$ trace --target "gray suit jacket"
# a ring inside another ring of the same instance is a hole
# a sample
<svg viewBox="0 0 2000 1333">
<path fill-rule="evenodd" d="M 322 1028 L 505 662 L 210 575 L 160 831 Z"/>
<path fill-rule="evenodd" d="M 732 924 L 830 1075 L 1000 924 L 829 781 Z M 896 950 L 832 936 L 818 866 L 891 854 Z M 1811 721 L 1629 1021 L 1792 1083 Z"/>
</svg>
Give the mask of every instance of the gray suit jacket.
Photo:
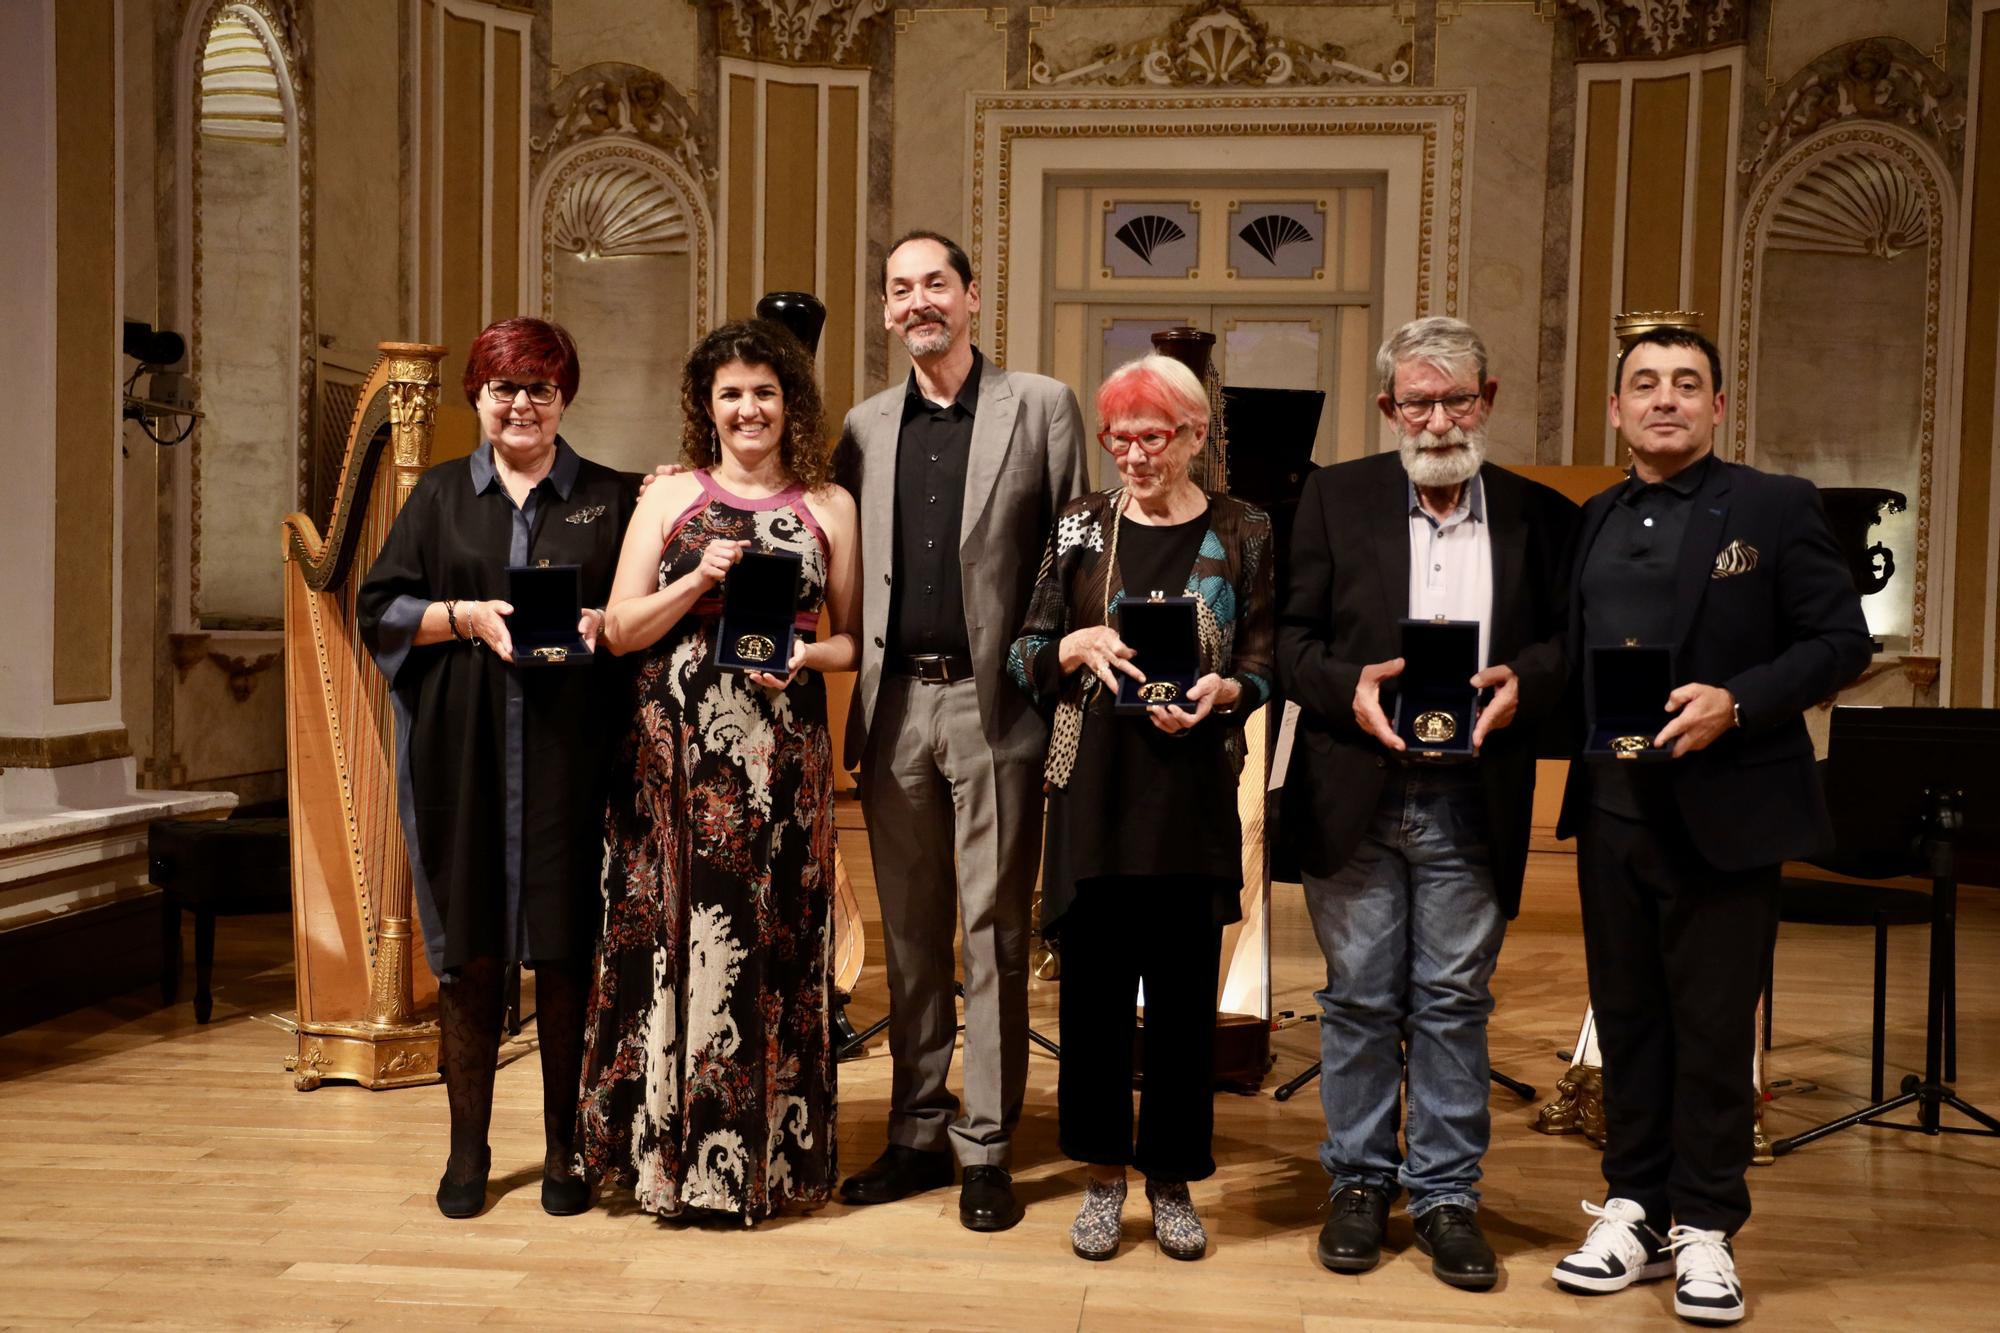
<svg viewBox="0 0 2000 1333">
<path fill-rule="evenodd" d="M 1047 376 L 1007 371 L 988 360 L 982 370 L 966 477 L 959 553 L 968 637 L 983 729 L 996 755 L 1040 763 L 1047 741 L 1046 723 L 1006 675 L 1005 657 L 1022 624 L 1054 516 L 1070 499 L 1087 489 L 1085 442 L 1079 404 L 1069 386 Z M 893 569 L 898 439 L 908 381 L 900 381 L 850 409 L 836 456 L 836 477 L 856 499 L 859 511 L 862 575 L 860 661 L 843 749 L 845 766 L 859 765 L 880 691 L 894 577 L 911 573 Z"/>
</svg>

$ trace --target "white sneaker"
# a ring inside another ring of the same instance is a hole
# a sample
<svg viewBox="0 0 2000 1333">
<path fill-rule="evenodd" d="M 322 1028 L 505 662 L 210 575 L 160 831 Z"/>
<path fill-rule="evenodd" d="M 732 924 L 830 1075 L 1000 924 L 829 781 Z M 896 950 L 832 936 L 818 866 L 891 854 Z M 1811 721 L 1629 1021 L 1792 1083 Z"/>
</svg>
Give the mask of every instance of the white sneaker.
<svg viewBox="0 0 2000 1333">
<path fill-rule="evenodd" d="M 1731 1245 L 1722 1231 L 1676 1226 L 1669 1231 L 1668 1248 L 1673 1252 L 1676 1269 L 1675 1312 L 1687 1321 L 1706 1324 L 1728 1324 L 1742 1320 L 1745 1310 L 1742 1288 L 1736 1272 Z"/>
<path fill-rule="evenodd" d="M 1582 1294 L 1605 1294 L 1622 1290 L 1635 1282 L 1662 1279 L 1675 1271 L 1675 1262 L 1662 1238 L 1646 1224 L 1644 1207 L 1629 1199 L 1612 1198 L 1602 1208 L 1584 1201 L 1581 1208 L 1595 1219 L 1581 1246 L 1558 1263 L 1551 1274 L 1558 1287 Z"/>
</svg>

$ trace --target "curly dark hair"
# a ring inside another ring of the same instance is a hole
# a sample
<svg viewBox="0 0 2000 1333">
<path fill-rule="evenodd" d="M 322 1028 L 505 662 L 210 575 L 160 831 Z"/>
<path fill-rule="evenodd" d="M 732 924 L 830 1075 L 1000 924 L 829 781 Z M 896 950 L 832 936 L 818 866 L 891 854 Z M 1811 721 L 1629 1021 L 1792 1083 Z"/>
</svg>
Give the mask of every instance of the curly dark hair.
<svg viewBox="0 0 2000 1333">
<path fill-rule="evenodd" d="M 716 328 L 700 341 L 689 356 L 684 369 L 681 388 L 683 419 L 682 457 L 699 469 L 713 466 L 719 458 L 719 445 L 709 408 L 716 372 L 732 362 L 769 367 L 776 373 L 783 396 L 785 427 L 780 443 L 780 462 L 788 474 L 809 489 L 817 489 L 832 480 L 831 454 L 824 430 L 824 413 L 811 355 L 789 330 L 772 320 L 753 319 L 734 321 Z"/>
</svg>

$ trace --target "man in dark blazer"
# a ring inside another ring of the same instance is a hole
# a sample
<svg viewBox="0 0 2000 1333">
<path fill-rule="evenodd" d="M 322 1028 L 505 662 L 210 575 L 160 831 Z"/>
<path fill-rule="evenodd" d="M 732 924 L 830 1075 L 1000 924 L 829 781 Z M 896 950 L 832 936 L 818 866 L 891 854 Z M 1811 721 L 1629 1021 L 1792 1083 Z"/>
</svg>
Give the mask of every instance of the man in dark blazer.
<svg viewBox="0 0 2000 1333">
<path fill-rule="evenodd" d="M 885 328 L 902 339 L 912 358 L 911 375 L 854 407 L 846 416 L 835 469 L 859 507 L 863 590 L 861 654 L 844 749 L 849 767 L 857 764 L 883 920 L 893 1069 L 886 1148 L 877 1161 L 843 1181 L 841 1197 L 852 1204 L 884 1203 L 947 1184 L 962 1166 L 959 1220 L 979 1232 L 1008 1229 L 1023 1215 L 1009 1175 L 1011 1135 L 1022 1109 L 1027 1065 L 1027 976 L 1032 894 L 1040 860 L 1047 725 L 1005 673 L 1056 513 L 1087 485 L 1080 405 L 1068 387 L 1046 376 L 1007 370 L 985 359 L 970 339 L 980 293 L 964 250 L 943 235 L 918 230 L 890 246 L 881 276 Z M 953 938 L 962 940 L 964 1012 L 964 1109 L 946 1085 L 956 1039 Z"/>
<path fill-rule="evenodd" d="M 1717 349 L 1693 330 L 1663 326 L 1640 336 L 1622 352 L 1610 418 L 1633 455 L 1631 476 L 1585 505 L 1573 586 L 1572 660 L 1587 664 L 1593 649 L 1631 644 L 1671 649 L 1674 680 L 1652 748 L 1670 751 L 1659 763 L 1582 759 L 1572 765 L 1559 834 L 1576 837 L 1589 983 L 1604 1071 L 1606 1204 L 1584 1206 L 1594 1221 L 1583 1244 L 1558 1264 L 1553 1277 L 1566 1290 L 1598 1294 L 1674 1273 L 1677 1313 L 1697 1323 L 1734 1323 L 1745 1309 L 1729 1240 L 1751 1212 L 1746 1180 L 1754 1131 L 1754 1010 L 1776 933 L 1780 862 L 1824 852 L 1833 843 L 1802 712 L 1860 673 L 1872 650 L 1858 595 L 1811 483 L 1715 459 L 1712 440 L 1725 408 Z"/>
<path fill-rule="evenodd" d="M 1487 1022 L 1492 1006 L 1489 984 L 1506 923 L 1518 907 L 1527 852 L 1539 722 L 1555 713 L 1566 684 L 1566 593 L 1577 507 L 1554 491 L 1484 462 L 1484 426 L 1496 391 L 1478 335 L 1458 320 L 1428 317 L 1399 329 L 1378 352 L 1379 406 L 1398 439 L 1398 450 L 1314 472 L 1299 504 L 1278 631 L 1278 664 L 1284 695 L 1301 706 L 1282 813 L 1300 853 L 1308 904 L 1329 970 L 1321 1000 L 1322 1098 L 1329 1136 L 1320 1153 L 1334 1190 L 1317 1254 L 1335 1272 L 1364 1272 L 1378 1261 L 1390 1201 L 1401 1188 L 1435 1275 L 1453 1286 L 1484 1291 L 1497 1281 L 1497 1263 L 1476 1222 L 1480 1162 L 1489 1139 Z M 1382 696 L 1402 671 L 1401 620 L 1478 620 L 1479 662 L 1468 683 L 1490 694 L 1473 727 L 1470 763 L 1420 763 L 1389 723 Z M 1406 1063 L 1410 1107 L 1405 1153 L 1397 1140 Z"/>
</svg>

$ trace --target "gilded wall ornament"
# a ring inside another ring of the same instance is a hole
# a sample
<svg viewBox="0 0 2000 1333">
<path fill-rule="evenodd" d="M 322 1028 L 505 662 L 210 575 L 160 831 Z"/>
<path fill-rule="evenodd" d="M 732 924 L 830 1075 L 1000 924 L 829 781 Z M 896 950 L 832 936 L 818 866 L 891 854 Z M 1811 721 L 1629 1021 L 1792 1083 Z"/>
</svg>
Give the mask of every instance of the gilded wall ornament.
<svg viewBox="0 0 2000 1333">
<path fill-rule="evenodd" d="M 1299 87 L 1339 84 L 1405 85 L 1411 76 L 1412 48 L 1407 42 L 1388 63 L 1370 68 L 1348 61 L 1346 49 L 1331 43 L 1314 46 L 1273 33 L 1238 0 L 1204 0 L 1183 9 L 1163 33 L 1126 45 L 1107 44 L 1094 49 L 1078 64 L 1058 70 L 1037 42 L 1030 42 L 1030 83 L 1036 86 Z"/>
<path fill-rule="evenodd" d="M 717 26 L 727 54 L 792 63 L 824 61 L 836 64 L 866 62 L 861 40 L 862 30 L 888 10 L 888 0 L 709 0 L 718 11 L 726 8 L 725 21 Z"/>
<path fill-rule="evenodd" d="M 1797 73 L 1773 100 L 1775 111 L 1757 127 L 1761 140 L 1757 155 L 1738 169 L 1754 180 L 1792 145 L 1828 125 L 1850 119 L 1894 122 L 1930 140 L 1948 160 L 1957 157 L 1965 116 L 1947 105 L 1953 94 L 1951 79 L 1905 44 L 1892 39 L 1868 39 L 1831 50 Z"/>
<path fill-rule="evenodd" d="M 1557 8 L 1571 19 L 1580 58 L 1617 60 L 1690 54 L 1744 39 L 1746 7 L 1742 0 L 1557 0 Z"/>
<path fill-rule="evenodd" d="M 546 135 L 529 140 L 535 169 L 538 173 L 553 154 L 580 142 L 608 135 L 635 138 L 667 155 L 708 191 L 719 173 L 705 162 L 695 111 L 662 75 L 643 67 L 616 62 L 603 62 L 586 66 L 566 76 L 552 92 L 549 105 L 555 121 Z"/>
</svg>

